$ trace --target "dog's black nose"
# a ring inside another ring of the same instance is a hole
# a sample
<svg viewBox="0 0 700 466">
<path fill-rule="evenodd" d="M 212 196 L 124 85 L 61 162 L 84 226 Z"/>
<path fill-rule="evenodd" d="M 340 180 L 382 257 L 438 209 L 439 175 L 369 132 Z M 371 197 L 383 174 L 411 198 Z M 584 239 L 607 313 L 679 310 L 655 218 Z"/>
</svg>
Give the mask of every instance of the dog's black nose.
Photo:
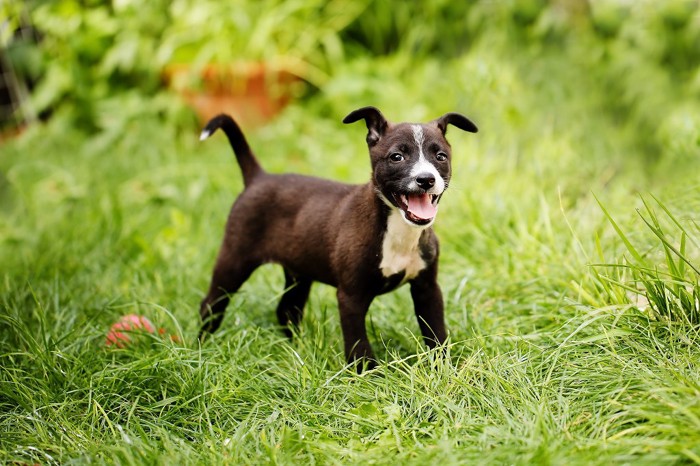
<svg viewBox="0 0 700 466">
<path fill-rule="evenodd" d="M 428 173 L 419 174 L 416 178 L 416 182 L 421 189 L 427 190 L 434 186 L 435 182 L 435 178 L 432 174 Z"/>
</svg>

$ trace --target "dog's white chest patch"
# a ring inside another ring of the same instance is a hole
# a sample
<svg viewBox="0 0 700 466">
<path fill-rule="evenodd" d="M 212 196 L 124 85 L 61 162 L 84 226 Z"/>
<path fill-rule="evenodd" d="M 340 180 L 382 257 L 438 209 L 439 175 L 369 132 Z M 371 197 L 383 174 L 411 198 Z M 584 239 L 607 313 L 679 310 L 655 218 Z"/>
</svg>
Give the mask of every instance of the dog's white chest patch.
<svg viewBox="0 0 700 466">
<path fill-rule="evenodd" d="M 405 273 L 404 281 L 414 278 L 426 266 L 425 261 L 420 257 L 419 240 L 423 229 L 409 226 L 402 218 L 400 213 L 393 209 L 387 220 L 387 227 L 382 246 L 382 259 L 380 263 L 380 269 L 385 278 L 401 272 Z"/>
</svg>

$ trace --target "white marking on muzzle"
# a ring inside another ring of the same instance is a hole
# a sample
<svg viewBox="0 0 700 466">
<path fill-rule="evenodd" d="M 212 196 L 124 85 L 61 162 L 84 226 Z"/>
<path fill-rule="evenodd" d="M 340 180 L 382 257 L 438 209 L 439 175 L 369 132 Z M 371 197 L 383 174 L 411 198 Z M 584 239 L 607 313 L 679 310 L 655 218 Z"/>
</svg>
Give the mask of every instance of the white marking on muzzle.
<svg viewBox="0 0 700 466">
<path fill-rule="evenodd" d="M 415 143 L 417 144 L 419 151 L 419 157 L 411 169 L 410 176 L 412 180 L 410 185 L 410 189 L 420 189 L 415 178 L 422 174 L 427 173 L 432 175 L 435 179 L 435 185 L 430 189 L 426 191 L 431 194 L 442 194 L 445 188 L 445 182 L 433 164 L 427 160 L 423 151 L 424 137 L 423 129 L 421 125 L 415 123 L 412 128 Z"/>
</svg>

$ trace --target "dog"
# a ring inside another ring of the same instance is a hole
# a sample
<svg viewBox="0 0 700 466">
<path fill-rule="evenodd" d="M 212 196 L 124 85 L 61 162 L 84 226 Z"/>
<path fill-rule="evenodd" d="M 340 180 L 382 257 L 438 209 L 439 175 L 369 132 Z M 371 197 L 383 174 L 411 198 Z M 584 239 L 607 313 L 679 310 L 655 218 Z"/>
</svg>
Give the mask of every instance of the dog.
<svg viewBox="0 0 700 466">
<path fill-rule="evenodd" d="M 448 124 L 472 133 L 479 131 L 474 123 L 459 113 L 448 113 L 426 124 L 388 122 L 377 108 L 369 106 L 354 110 L 343 119 L 346 124 L 364 120 L 368 131 L 366 137 L 372 169 L 371 181 L 362 185 L 353 185 L 296 174 L 268 174 L 260 165 L 240 128 L 230 116 L 222 114 L 211 119 L 202 131 L 201 140 L 205 140 L 219 128 L 228 138 L 242 173 L 244 189 L 232 205 L 208 292 L 201 303 L 200 316 L 203 322 L 199 337 L 200 341 L 219 328 L 231 294 L 235 293 L 257 267 L 265 263 L 278 263 L 284 268 L 285 288 L 276 311 L 278 320 L 291 338 L 291 328 L 299 326 L 312 283 L 316 281 L 336 287 L 346 360 L 349 364 L 358 363 L 358 370 L 377 365 L 366 333 L 365 318 L 373 298 L 409 282 L 415 312 L 425 344 L 431 348 L 443 344 L 447 336 L 442 293 L 437 281 L 439 244 L 432 228 L 441 198 L 449 184 L 451 175 L 451 148 L 445 137 Z"/>
</svg>

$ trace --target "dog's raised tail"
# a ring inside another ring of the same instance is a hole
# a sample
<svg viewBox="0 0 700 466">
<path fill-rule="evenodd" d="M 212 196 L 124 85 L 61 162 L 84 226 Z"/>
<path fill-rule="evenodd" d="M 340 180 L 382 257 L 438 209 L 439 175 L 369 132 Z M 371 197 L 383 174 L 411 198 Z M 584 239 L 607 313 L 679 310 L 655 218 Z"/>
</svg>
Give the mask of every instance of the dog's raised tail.
<svg viewBox="0 0 700 466">
<path fill-rule="evenodd" d="M 208 138 L 219 128 L 225 133 L 230 143 L 242 172 L 243 178 L 244 186 L 248 186 L 251 180 L 259 173 L 263 171 L 255 156 L 250 148 L 244 135 L 237 123 L 228 114 L 219 114 L 208 122 L 202 131 L 200 137 L 202 141 Z"/>
</svg>

